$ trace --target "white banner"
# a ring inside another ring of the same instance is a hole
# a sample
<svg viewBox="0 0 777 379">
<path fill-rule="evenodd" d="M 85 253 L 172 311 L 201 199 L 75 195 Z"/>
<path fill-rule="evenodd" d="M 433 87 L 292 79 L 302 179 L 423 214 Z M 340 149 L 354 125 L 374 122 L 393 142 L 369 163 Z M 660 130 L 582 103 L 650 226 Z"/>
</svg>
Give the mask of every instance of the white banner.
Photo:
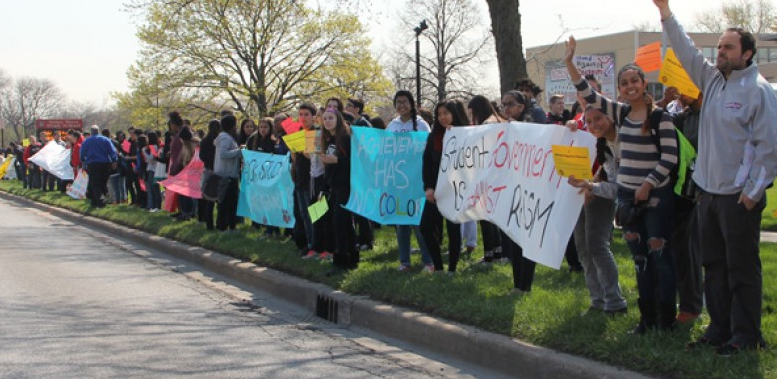
<svg viewBox="0 0 777 379">
<path fill-rule="evenodd" d="M 74 171 L 70 164 L 70 158 L 71 150 L 65 148 L 53 141 L 49 141 L 39 152 L 32 156 L 29 160 L 60 179 L 65 180 L 74 180 Z"/>
<path fill-rule="evenodd" d="M 592 163 L 595 156 L 595 138 L 588 133 L 568 131 L 567 127 L 526 123 L 505 123 L 470 127 L 453 127 L 445 134 L 439 175 L 435 195 L 440 212 L 447 218 L 459 222 L 474 220 L 488 220 L 502 229 L 514 241 L 523 248 L 524 256 L 536 262 L 556 269 L 560 267 L 567 244 L 578 218 L 584 200 L 576 188 L 569 185 L 566 178 L 560 177 L 556 172 L 550 145 L 582 146 L 588 148 Z"/>
</svg>

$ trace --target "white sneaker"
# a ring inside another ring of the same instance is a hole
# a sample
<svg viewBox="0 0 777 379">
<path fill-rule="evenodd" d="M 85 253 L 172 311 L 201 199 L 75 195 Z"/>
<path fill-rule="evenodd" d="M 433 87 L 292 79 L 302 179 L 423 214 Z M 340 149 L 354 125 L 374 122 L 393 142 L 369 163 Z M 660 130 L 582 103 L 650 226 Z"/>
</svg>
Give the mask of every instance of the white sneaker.
<svg viewBox="0 0 777 379">
<path fill-rule="evenodd" d="M 433 273 L 435 272 L 435 268 L 434 265 L 425 265 L 425 266 L 422 271 L 423 272 L 429 273 Z"/>
</svg>

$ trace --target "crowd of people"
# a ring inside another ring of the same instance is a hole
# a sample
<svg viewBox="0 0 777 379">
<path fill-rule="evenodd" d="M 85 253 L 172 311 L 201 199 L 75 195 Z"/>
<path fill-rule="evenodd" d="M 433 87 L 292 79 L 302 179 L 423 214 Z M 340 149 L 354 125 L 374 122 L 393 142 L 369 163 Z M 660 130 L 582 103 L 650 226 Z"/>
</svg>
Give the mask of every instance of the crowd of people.
<svg viewBox="0 0 777 379">
<path fill-rule="evenodd" d="M 512 264 L 515 294 L 531 291 L 536 263 L 523 257 L 523 249 L 497 227 L 487 221 L 458 223 L 445 219 L 437 207 L 435 193 L 445 132 L 453 127 L 513 122 L 528 122 L 590 133 L 597 139 L 593 181 L 570 177 L 567 183 L 579 189 L 586 200 L 565 255 L 570 271 L 583 273 L 589 293 L 590 311 L 616 316 L 629 309 L 620 288 L 618 268 L 610 247 L 614 220 L 620 225 L 635 265 L 640 320 L 633 332 L 643 334 L 655 329 L 668 331 L 699 318 L 705 301 L 712 321 L 702 337 L 687 347 L 713 346 L 721 356 L 766 346 L 760 328 L 762 285 L 758 240 L 766 189 L 777 175 L 777 99 L 751 59 L 756 52 L 754 35 L 742 29 L 730 29 L 721 36 L 716 63 L 709 63 L 693 44 L 669 10 L 668 0 L 654 0 L 672 46 L 689 74 L 705 96 L 691 97 L 669 88 L 658 102 L 648 94 L 644 71 L 634 63 L 623 66 L 617 73 L 618 99 L 605 98 L 596 77 L 582 76 L 573 62 L 577 42 L 570 36 L 564 60 L 579 100 L 567 111 L 564 94 L 551 94 L 547 113 L 537 103 L 542 89 L 526 77 L 496 103 L 478 94 L 467 101 L 442 99 L 429 112 L 418 108 L 411 92 L 400 89 L 392 98 L 396 117 L 388 122 L 365 115 L 363 100 L 330 98 L 321 107 L 305 102 L 295 109 L 302 130 L 319 130 L 320 153 L 291 152 L 295 226 L 287 230 L 253 223 L 266 237 L 294 239 L 300 258 L 332 260 L 329 276 L 358 268 L 361 251 L 373 249 L 375 223 L 344 208 L 350 195 L 351 127 L 376 127 L 392 132 L 430 132 L 423 155 L 422 185 L 427 200 L 418 226 L 395 226 L 398 251 L 398 272 L 414 271 L 411 260 L 411 234 L 415 235 L 424 272 L 456 275 L 461 255 L 471 255 L 479 239 L 485 253 L 477 265 Z M 52 141 L 72 149 L 72 169 L 84 168 L 89 174 L 89 199 L 94 207 L 126 202 L 154 213 L 165 206 L 180 222 L 197 217 L 208 229 L 231 233 L 241 221 L 237 214 L 242 149 L 285 155 L 290 152 L 282 138 L 286 133 L 282 124 L 290 116 L 283 113 L 257 120 L 224 111 L 203 130 L 197 130 L 177 112 L 170 112 L 167 131 L 132 129 L 113 133 L 93 125 L 87 134 L 70 131 L 65 142 L 55 133 Z M 216 202 L 176 194 L 163 194 L 158 181 L 179 174 L 197 155 L 204 164 L 203 184 L 214 174 L 225 179 Z M 16 172 L 24 187 L 64 191 L 67 185 L 27 160 L 41 148 L 41 142 L 32 135 L 26 147 L 11 143 L 10 153 L 17 157 Z M 689 153 L 698 154 L 692 178 L 683 179 L 698 186 L 693 194 L 678 192 L 678 165 Z M 311 220 L 307 207 L 324 197 L 331 211 L 317 223 Z M 445 270 L 443 249 L 449 254 Z M 442 247 L 444 232 L 449 245 Z M 691 147 L 687 149 L 680 141 L 687 140 Z"/>
</svg>

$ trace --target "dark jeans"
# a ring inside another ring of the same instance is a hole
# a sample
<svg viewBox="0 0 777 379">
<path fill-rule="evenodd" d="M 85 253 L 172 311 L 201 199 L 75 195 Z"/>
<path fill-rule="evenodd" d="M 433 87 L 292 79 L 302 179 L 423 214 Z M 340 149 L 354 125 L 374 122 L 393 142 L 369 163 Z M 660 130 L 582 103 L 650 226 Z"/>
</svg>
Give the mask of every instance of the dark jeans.
<svg viewBox="0 0 777 379">
<path fill-rule="evenodd" d="M 216 229 L 223 231 L 228 229 L 236 229 L 236 215 L 239 191 L 238 180 L 237 178 L 228 178 L 228 184 L 223 201 L 218 203 L 218 210 L 216 224 Z"/>
<path fill-rule="evenodd" d="M 28 169 L 27 178 L 27 188 L 41 189 L 41 169 L 36 166 L 32 169 Z"/>
<path fill-rule="evenodd" d="M 91 205 L 97 207 L 103 207 L 104 205 L 102 198 L 107 192 L 107 182 L 112 170 L 111 163 L 105 162 L 98 162 L 96 163 L 90 163 L 87 168 L 88 180 L 88 189 L 87 191 L 90 195 Z"/>
<path fill-rule="evenodd" d="M 161 189 L 159 185 L 154 177 L 154 172 L 150 171 L 146 173 L 145 181 L 147 196 L 147 201 L 146 205 L 148 209 L 161 209 L 162 205 Z"/>
<path fill-rule="evenodd" d="M 193 217 L 195 213 L 194 204 L 194 200 L 189 197 L 183 196 L 179 194 L 179 205 L 181 213 L 181 217 L 187 218 L 189 217 Z M 235 207 L 236 210 L 236 204 Z"/>
<path fill-rule="evenodd" d="M 703 291 L 701 250 L 699 249 L 697 215 L 694 203 L 689 200 L 675 197 L 675 209 L 671 239 L 672 254 L 674 259 L 680 311 L 697 314 L 701 313 L 703 305 Z"/>
<path fill-rule="evenodd" d="M 442 223 L 444 219 L 440 213 L 435 203 L 426 202 L 422 215 L 420 227 L 423 238 L 433 262 L 436 271 L 442 271 L 443 267 L 440 246 L 442 242 Z M 449 266 L 448 271 L 455 272 L 461 251 L 461 225 L 445 219 L 447 226 L 449 259 Z"/>
<path fill-rule="evenodd" d="M 710 323 L 704 336 L 711 341 L 719 343 L 729 342 L 744 347 L 754 347 L 761 340 L 762 282 L 762 272 L 759 246 L 761 214 L 766 205 L 766 194 L 752 210 L 748 211 L 743 204 L 738 203 L 739 195 L 716 195 L 703 192 L 697 204 L 699 238 L 705 277 L 705 296 L 710 317 Z"/>
<path fill-rule="evenodd" d="M 28 184 L 26 180 L 26 169 L 25 169 L 23 164 L 17 164 L 15 168 L 16 170 L 17 179 L 18 179 L 22 182 L 23 188 L 27 188 Z"/>
<path fill-rule="evenodd" d="M 623 234 L 635 262 L 635 265 L 639 295 L 646 302 L 655 301 L 657 295 L 659 303 L 674 304 L 676 296 L 676 283 L 674 265 L 671 254 L 670 243 L 674 203 L 674 194 L 670 185 L 662 187 L 651 190 L 648 201 L 649 205 L 641 218 L 635 223 L 623 226 Z M 618 188 L 618 203 L 634 201 L 634 191 Z M 649 245 L 652 239 L 658 239 L 663 242 L 663 246 L 652 250 Z M 628 237 L 628 233 L 636 233 L 632 239 Z"/>
<path fill-rule="evenodd" d="M 374 242 L 374 231 L 372 223 L 370 220 L 362 216 L 353 213 L 353 217 L 355 226 L 358 230 L 356 239 L 356 243 L 360 245 L 364 245 L 373 246 Z"/>
</svg>

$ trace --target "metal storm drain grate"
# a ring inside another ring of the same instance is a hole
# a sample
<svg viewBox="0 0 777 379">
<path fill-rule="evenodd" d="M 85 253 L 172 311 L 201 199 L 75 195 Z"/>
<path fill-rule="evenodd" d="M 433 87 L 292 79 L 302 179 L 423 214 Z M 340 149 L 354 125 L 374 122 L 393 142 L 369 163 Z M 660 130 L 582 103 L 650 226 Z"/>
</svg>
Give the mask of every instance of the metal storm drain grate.
<svg viewBox="0 0 777 379">
<path fill-rule="evenodd" d="M 322 295 L 318 295 L 316 303 L 316 316 L 327 320 L 334 323 L 337 323 L 338 307 L 338 302 L 332 298 L 327 296 Z"/>
</svg>

